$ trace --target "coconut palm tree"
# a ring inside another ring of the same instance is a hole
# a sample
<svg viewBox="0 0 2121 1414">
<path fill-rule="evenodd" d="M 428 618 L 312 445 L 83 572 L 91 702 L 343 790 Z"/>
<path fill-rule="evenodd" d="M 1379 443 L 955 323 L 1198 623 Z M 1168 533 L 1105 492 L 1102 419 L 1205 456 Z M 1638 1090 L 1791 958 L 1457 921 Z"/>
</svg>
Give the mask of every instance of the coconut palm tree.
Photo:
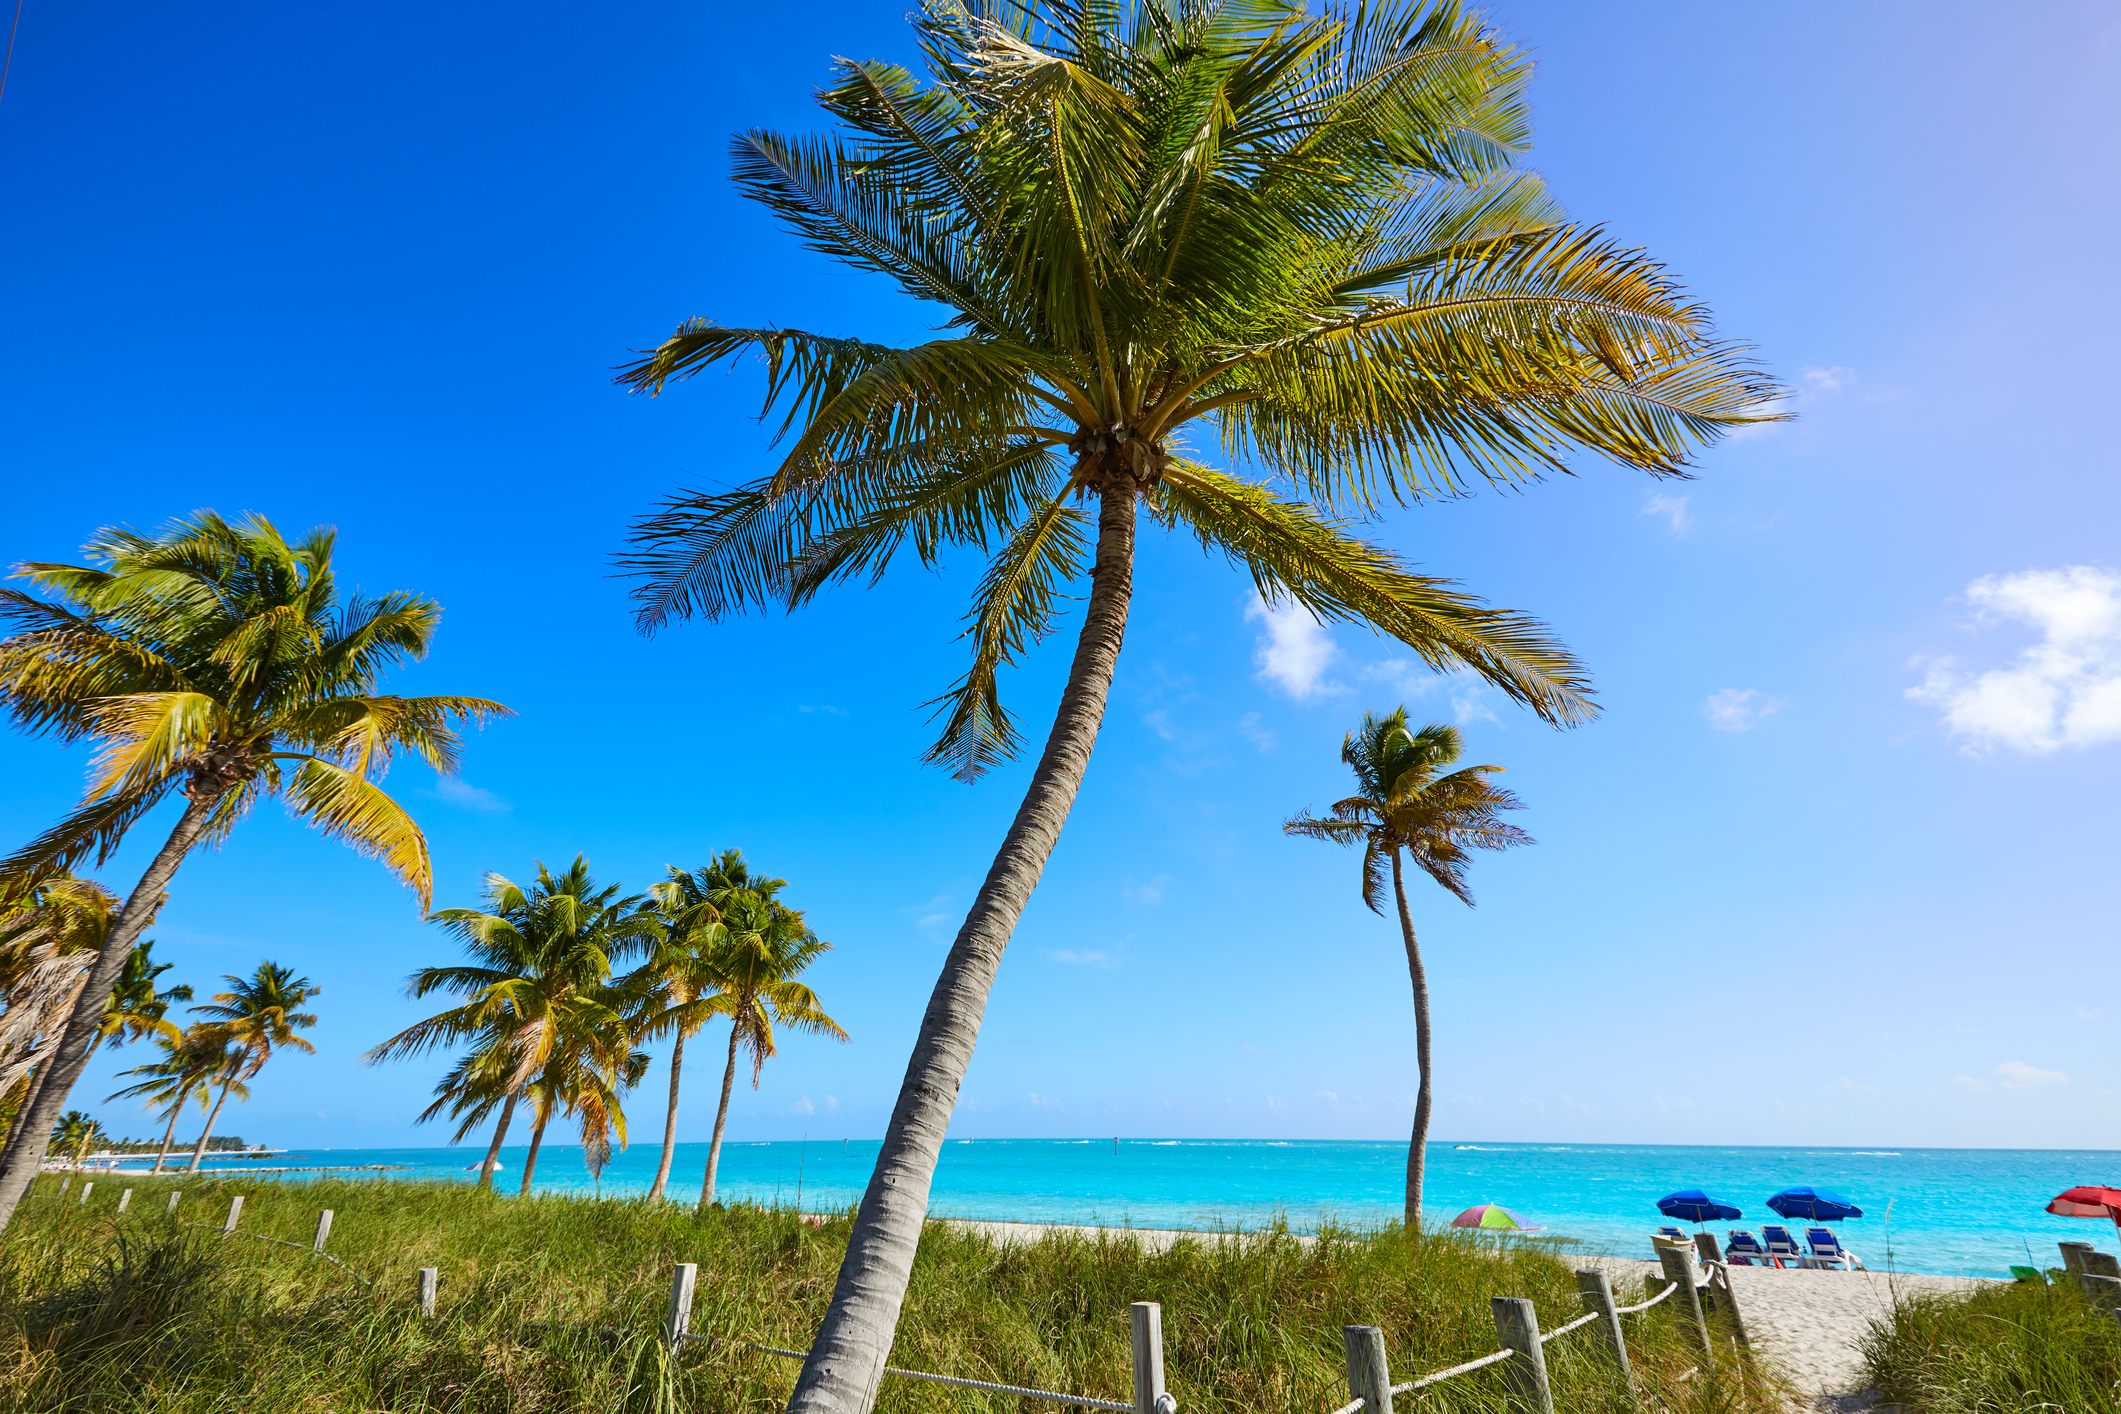
<svg viewBox="0 0 2121 1414">
<path fill-rule="evenodd" d="M 157 1032 L 152 1039 L 163 1052 L 161 1059 L 120 1072 L 120 1078 L 135 1076 L 142 1078 L 107 1097 L 107 1102 L 136 1097 L 151 1107 L 166 1107 L 165 1135 L 150 1172 L 160 1174 L 172 1146 L 176 1125 L 187 1103 L 195 1102 L 204 1117 L 213 1100 L 215 1083 L 219 1079 L 227 1092 L 242 1102 L 250 1097 L 248 1087 L 235 1077 L 239 1067 L 225 1032 L 216 1027 L 194 1025 L 173 1038 Z"/>
<path fill-rule="evenodd" d="M 431 872 L 424 835 L 377 781 L 396 755 L 410 752 L 447 775 L 457 770 L 461 744 L 451 722 L 505 714 L 500 704 L 472 697 L 397 697 L 375 692 L 386 668 L 425 655 L 439 618 L 439 605 L 413 594 L 340 597 L 333 567 L 334 533 L 322 527 L 291 543 L 261 517 L 232 522 L 206 511 L 150 535 L 116 527 L 99 532 L 87 547 L 92 565 L 26 564 L 16 569 L 51 598 L 0 589 L 0 622 L 19 630 L 0 642 L 0 703 L 27 730 L 102 743 L 84 805 L 0 864 L 0 876 L 16 893 L 89 856 L 105 862 L 133 824 L 166 799 L 182 799 L 180 818 L 111 922 L 22 1135 L 0 1166 L 0 1229 L 4 1229 L 43 1156 L 46 1133 L 88 1060 L 104 1004 L 136 941 L 186 854 L 202 841 L 219 841 L 258 800 L 278 794 L 299 818 L 382 862 L 428 904 Z"/>
<path fill-rule="evenodd" d="M 50 1136 L 51 1143 L 57 1146 L 62 1153 L 68 1153 L 71 1166 L 78 1168 L 89 1144 L 103 1134 L 100 1124 L 84 1111 L 74 1110 L 67 1112 L 55 1123 Z"/>
<path fill-rule="evenodd" d="M 422 968 L 408 980 L 408 994 L 419 999 L 438 992 L 463 996 L 465 1002 L 417 1023 L 368 1051 L 370 1064 L 466 1043 L 506 1058 L 505 1067 L 465 1067 L 465 1112 L 482 1121 L 496 1099 L 502 1108 L 480 1183 L 490 1188 L 494 1164 L 518 1100 L 531 1101 L 535 1128 L 521 1186 L 527 1193 L 546 1126 L 556 1112 L 581 1117 L 585 1155 L 600 1170 L 599 1151 L 608 1155 L 616 1093 L 633 1062 L 629 1010 L 636 1000 L 612 984 L 614 965 L 653 947 L 659 921 L 642 896 L 622 896 L 619 885 L 598 886 L 580 855 L 558 876 L 539 861 L 536 882 L 527 890 L 498 873 L 487 876 L 483 909 L 438 910 L 433 921 L 457 937 L 474 958 L 473 964 Z"/>
<path fill-rule="evenodd" d="M 776 900 L 785 880 L 750 876 L 736 851 L 727 851 L 713 869 L 701 872 L 715 884 L 707 890 L 718 915 L 697 975 L 716 991 L 696 1011 L 702 1021 L 709 1015 L 727 1015 L 732 1023 L 723 1079 L 699 1203 L 703 1209 L 714 1204 L 719 1161 L 740 1050 L 751 1058 L 754 1089 L 759 1083 L 764 1061 L 776 1053 L 775 1026 L 845 1041 L 848 1034 L 824 1012 L 813 990 L 795 979 L 832 947 L 806 925 L 803 914 Z M 685 1015 L 684 1008 L 675 1008 L 664 1017 Z"/>
<path fill-rule="evenodd" d="M 1336 802 L 1326 818 L 1301 813 L 1284 824 L 1289 834 L 1363 847 L 1362 898 L 1381 915 L 1387 874 L 1397 907 L 1413 991 L 1418 1087 L 1406 1173 L 1404 1220 L 1409 1232 L 1419 1229 L 1427 1137 L 1432 1108 L 1431 1016 L 1425 972 L 1402 880 L 1402 854 L 1469 907 L 1474 903 L 1464 875 L 1474 849 L 1497 850 L 1534 842 L 1526 832 L 1500 819 L 1498 812 L 1523 808 L 1516 796 L 1488 779 L 1505 768 L 1493 764 L 1452 769 L 1464 748 L 1457 728 L 1433 723 L 1412 731 L 1403 705 L 1384 718 L 1366 712 L 1357 730 L 1345 739 L 1340 758 L 1355 774 L 1359 793 Z"/>
<path fill-rule="evenodd" d="M 262 961 L 250 978 L 224 974 L 230 990 L 215 993 L 211 1002 L 191 1009 L 207 1017 L 206 1028 L 225 1041 L 227 1060 L 215 1077 L 221 1091 L 196 1143 L 187 1171 L 198 1170 L 210 1135 L 222 1107 L 235 1084 L 251 1082 L 279 1047 L 314 1055 L 314 1045 L 294 1033 L 317 1024 L 316 1014 L 294 1010 L 323 990 L 280 964 Z"/>
<path fill-rule="evenodd" d="M 723 988 L 721 975 L 714 965 L 716 950 L 727 941 L 719 904 L 727 901 L 728 879 L 719 866 L 733 857 L 742 868 L 738 852 L 729 850 L 713 865 L 691 872 L 669 865 L 669 878 L 649 890 L 664 926 L 647 961 L 625 980 L 625 987 L 637 998 L 633 1023 L 637 1040 L 648 1041 L 672 1036 L 666 1118 L 657 1171 L 647 1198 L 652 1203 L 662 1200 L 674 1159 L 676 1123 L 686 1042 L 711 1018 L 728 1015 L 734 999 Z"/>
<path fill-rule="evenodd" d="M 31 1111 L 86 978 L 87 964 L 95 958 L 108 932 L 118 901 L 103 885 L 57 870 L 7 898 L 8 890 L 0 887 L 0 998 L 7 1006 L 0 1014 L 0 1093 L 15 1101 L 15 1115 Z M 10 1125 L 9 1148 L 21 1139 L 21 1128 Z"/>
<path fill-rule="evenodd" d="M 970 779 L 1016 750 L 1019 734 L 998 700 L 997 673 L 1057 625 L 1068 584 L 1088 574 L 1090 590 L 1059 711 L 1020 808 L 942 969 L 853 1232 L 834 1297 L 789 1408 L 864 1413 L 871 1404 L 925 1217 L 933 1169 L 1002 951 L 1055 844 L 1087 766 L 1125 630 L 1139 514 L 1243 566 L 1263 598 L 1390 635 L 1435 668 L 1466 668 L 1554 723 L 1577 722 L 1591 711 L 1581 667 L 1530 618 L 1496 610 L 1352 534 L 1352 516 L 1559 471 L 1584 450 L 1658 476 L 1683 475 L 1694 450 L 1762 414 L 1775 389 L 1644 254 L 1564 222 L 1535 177 L 1511 167 L 1529 135 L 1521 93 L 1529 62 L 1451 0 L 1306 7 L 1298 0 L 965 0 L 916 13 L 926 79 L 886 63 L 844 63 L 820 101 L 842 132 L 815 139 L 752 131 L 735 140 L 737 181 L 816 249 L 943 307 L 939 337 L 906 348 L 791 329 L 689 322 L 621 375 L 644 392 L 755 350 L 786 447 L 778 465 L 736 489 L 682 495 L 638 525 L 623 565 L 638 575 L 640 625 L 802 604 L 833 582 L 881 575 L 902 549 L 931 566 L 960 546 L 990 557 L 967 620 L 971 667 L 938 702 L 943 728 L 930 756 Z M 1219 438 L 1229 470 L 1188 449 L 1191 438 Z"/>
</svg>

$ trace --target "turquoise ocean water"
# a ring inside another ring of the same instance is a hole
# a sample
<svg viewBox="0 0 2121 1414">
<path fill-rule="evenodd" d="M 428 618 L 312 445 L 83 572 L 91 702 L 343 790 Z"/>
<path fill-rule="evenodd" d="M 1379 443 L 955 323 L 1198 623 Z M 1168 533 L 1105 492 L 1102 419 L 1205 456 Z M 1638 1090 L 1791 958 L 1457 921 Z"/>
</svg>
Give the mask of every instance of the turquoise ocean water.
<svg viewBox="0 0 2121 1414">
<path fill-rule="evenodd" d="M 1699 1186 L 1744 1211 L 1743 1227 L 1778 1221 L 1763 1200 L 1782 1187 L 1801 1184 L 1837 1189 L 1865 1208 L 1866 1217 L 1839 1225 L 1843 1239 L 1871 1266 L 1929 1273 L 2004 1276 L 2010 1263 L 2058 1264 L 2057 1240 L 2090 1240 L 2111 1251 L 2116 1232 L 2106 1223 L 2052 1217 L 2041 1211 L 2052 1195 L 2080 1183 L 2121 1184 L 2121 1152 L 1551 1145 L 1432 1144 L 1426 1194 L 1430 1221 L 1445 1221 L 1464 1208 L 1489 1201 L 1589 1250 L 1648 1257 L 1658 1196 Z M 1327 1220 L 1362 1226 L 1398 1217 L 1406 1146 L 1389 1142 L 1109 1139 L 950 1141 L 932 1191 L 936 1216 L 1162 1228 L 1256 1228 L 1280 1219 L 1301 1232 Z M 727 1143 L 721 1169 L 721 1195 L 820 1210 L 857 1203 L 877 1153 L 877 1142 L 813 1139 L 805 1142 Z M 406 1165 L 394 1178 L 470 1183 L 483 1149 L 305 1149 L 295 1154 L 211 1165 L 221 1171 L 275 1164 Z M 549 1141 L 539 1158 L 538 1190 L 643 1194 L 653 1177 L 659 1149 L 643 1142 L 616 1158 L 597 1185 L 585 1172 L 578 1149 Z M 707 1146 L 680 1144 L 670 1194 L 684 1199 L 698 1193 Z M 503 1188 L 514 1191 L 526 1149 L 504 1148 Z"/>
</svg>

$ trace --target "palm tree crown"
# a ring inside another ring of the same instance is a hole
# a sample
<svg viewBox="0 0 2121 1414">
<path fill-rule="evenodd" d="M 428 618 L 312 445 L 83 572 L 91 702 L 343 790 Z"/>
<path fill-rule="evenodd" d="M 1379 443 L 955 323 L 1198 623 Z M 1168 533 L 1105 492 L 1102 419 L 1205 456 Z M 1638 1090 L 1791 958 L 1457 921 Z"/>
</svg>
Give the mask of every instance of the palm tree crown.
<svg viewBox="0 0 2121 1414">
<path fill-rule="evenodd" d="M 17 572 L 54 596 L 50 601 L 0 589 L 0 620 L 21 630 L 0 642 L 0 700 L 27 730 L 103 742 L 84 806 L 0 865 L 0 871 L 30 878 L 92 854 L 103 863 L 132 823 L 173 791 L 211 806 L 203 837 L 217 840 L 263 795 L 280 793 L 297 815 L 386 864 L 427 903 L 431 885 L 425 837 L 375 781 L 398 754 L 410 751 L 446 775 L 456 771 L 461 749 L 451 719 L 485 720 L 508 710 L 483 698 L 379 696 L 374 688 L 386 668 L 425 655 L 441 611 L 431 600 L 407 593 L 341 600 L 332 566 L 334 534 L 320 527 L 292 544 L 261 517 L 232 523 L 207 511 L 155 535 L 106 528 L 87 547 L 96 565 L 25 564 Z"/>
<path fill-rule="evenodd" d="M 206 1024 L 243 1055 L 237 1072 L 245 1081 L 257 1075 L 278 1047 L 289 1047 L 306 1054 L 315 1054 L 314 1046 L 295 1032 L 315 1026 L 319 1018 L 313 1013 L 295 1010 L 323 990 L 305 977 L 296 977 L 290 968 L 268 961 L 260 963 L 252 976 L 223 975 L 230 989 L 213 994 L 212 1002 L 191 1008 L 208 1019 Z"/>
<path fill-rule="evenodd" d="M 1528 619 L 1494 611 L 1354 537 L 1336 514 L 1539 476 L 1583 447 L 1659 476 L 1682 474 L 1691 448 L 1761 414 L 1773 388 L 1709 330 L 1707 314 L 1642 254 L 1562 221 L 1537 178 L 1510 165 L 1528 137 L 1521 90 L 1528 63 L 1451 2 L 1308 13 L 1300 3 L 1088 5 L 1049 0 L 1024 6 L 933 4 L 913 18 L 929 60 L 928 82 L 887 63 L 845 63 L 821 102 L 843 133 L 815 139 L 752 131 L 735 140 L 736 180 L 821 252 L 892 277 L 912 296 L 946 306 L 948 335 L 908 348 L 789 330 L 689 322 L 623 376 L 649 392 L 749 349 L 766 355 L 768 413 L 780 413 L 788 450 L 775 470 L 732 491 L 684 496 L 640 527 L 633 556 L 643 624 L 805 601 L 829 582 L 882 573 L 902 548 L 931 563 L 953 544 L 991 555 L 966 628 L 973 663 L 942 703 L 945 728 L 931 755 L 972 777 L 1019 745 L 994 674 L 1052 628 L 1065 585 L 1089 568 L 1092 519 L 1075 502 L 1119 479 L 1156 519 L 1245 566 L 1268 601 L 1295 599 L 1323 620 L 1365 621 L 1439 666 L 1466 666 L 1548 718 L 1573 721 L 1588 711 L 1580 669 Z M 1261 474 L 1248 480 L 1210 467 L 1185 445 L 1195 423 Z"/>
</svg>

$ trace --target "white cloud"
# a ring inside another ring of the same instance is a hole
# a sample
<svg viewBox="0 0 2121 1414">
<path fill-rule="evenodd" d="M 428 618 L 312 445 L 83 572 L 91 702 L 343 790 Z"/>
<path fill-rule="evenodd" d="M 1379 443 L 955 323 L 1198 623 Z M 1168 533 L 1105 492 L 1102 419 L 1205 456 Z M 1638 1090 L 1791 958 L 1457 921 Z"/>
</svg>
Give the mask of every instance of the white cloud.
<svg viewBox="0 0 2121 1414">
<path fill-rule="evenodd" d="M 815 1113 L 815 1107 L 807 1095 L 803 1095 L 790 1109 L 789 1113 L 808 1115 Z"/>
<path fill-rule="evenodd" d="M 1990 1088 L 1985 1082 L 1964 1074 L 1955 1077 L 1955 1083 L 1970 1093 L 1979 1094 L 1985 1094 L 1990 1092 Z"/>
<path fill-rule="evenodd" d="M 837 1098 L 827 1094 L 825 1098 L 827 1112 L 832 1113 L 837 1111 L 840 1103 Z"/>
<path fill-rule="evenodd" d="M 1073 949 L 1052 950 L 1049 955 L 1053 960 L 1066 964 L 1084 966 L 1100 969 L 1112 969 L 1119 965 L 1118 960 L 1105 951 L 1080 951 Z"/>
<path fill-rule="evenodd" d="M 2081 1005 L 2074 1008 L 2076 1016 L 2081 1019 L 2095 1019 L 2103 1015 L 2103 1008 L 2096 1006 L 2085 1006 Z"/>
<path fill-rule="evenodd" d="M 1860 375 L 1853 368 L 1836 365 L 1806 367 L 1800 373 L 1801 385 L 1784 397 L 1749 406 L 1745 411 L 1751 415 L 1772 416 L 1797 411 L 1804 406 L 1841 393 L 1860 380 Z M 1787 425 L 1779 422 L 1762 422 L 1736 427 L 1726 434 L 1731 440 L 1745 440 L 1767 435 Z"/>
<path fill-rule="evenodd" d="M 1638 516 L 1661 516 L 1667 519 L 1671 535 L 1675 537 L 1683 537 L 1690 533 L 1693 523 L 1688 507 L 1690 496 L 1668 496 L 1659 494 L 1651 496 L 1640 512 Z"/>
<path fill-rule="evenodd" d="M 1329 633 L 1308 610 L 1293 602 L 1271 607 L 1255 594 L 1245 611 L 1246 622 L 1264 622 L 1267 633 L 1257 639 L 1254 660 L 1260 669 L 1257 679 L 1275 683 L 1300 701 L 1343 691 L 1339 684 L 1324 680 L 1329 667 L 1340 655 Z"/>
<path fill-rule="evenodd" d="M 1382 684 L 1395 692 L 1414 698 L 1421 698 L 1440 688 L 1446 690 L 1457 721 L 1461 724 L 1476 720 L 1500 722 L 1486 702 L 1492 689 L 1475 674 L 1465 670 L 1440 675 L 1426 665 L 1412 659 L 1387 659 L 1361 666 L 1356 672 L 1363 681 Z"/>
<path fill-rule="evenodd" d="M 1713 728 L 1723 731 L 1746 731 L 1754 728 L 1784 705 L 1784 701 L 1752 688 L 1724 688 L 1710 695 L 1703 704 L 1703 710 Z"/>
<path fill-rule="evenodd" d="M 2021 1060 L 2012 1060 L 1997 1066 L 1992 1073 L 1998 1077 L 1998 1082 L 2004 1089 L 2015 1090 L 2038 1086 L 2066 1085 L 2068 1078 L 2064 1072 L 2040 1069 Z"/>
<path fill-rule="evenodd" d="M 837 706 L 820 704 L 822 705 L 798 705 L 797 711 L 807 714 L 822 713 L 844 717 L 848 715 L 846 709 Z"/>
<path fill-rule="evenodd" d="M 1162 901 L 1165 890 L 1171 881 L 1170 875 L 1159 874 L 1145 884 L 1129 880 L 1123 888 L 1122 895 L 1127 902 L 1143 907 L 1154 906 Z"/>
<path fill-rule="evenodd" d="M 1824 367 L 1808 367 L 1803 370 L 1802 377 L 1814 393 L 1825 395 L 1837 394 L 1860 379 L 1855 370 L 1844 366 Z"/>
<path fill-rule="evenodd" d="M 1262 1055 L 1270 1054 L 1266 1048 L 1249 1043 L 1241 1043 L 1240 1050 L 1246 1054 Z"/>
<path fill-rule="evenodd" d="M 1906 691 L 1910 699 L 1943 709 L 1943 724 L 1975 753 L 1997 745 L 2037 755 L 2121 739 L 2121 573 L 2086 566 L 1983 577 L 1969 585 L 1966 597 L 1984 619 L 2007 618 L 2031 624 L 2042 632 L 2042 640 L 2022 652 L 2013 664 L 1967 677 L 1950 659 L 1930 662 L 1925 682 Z"/>
<path fill-rule="evenodd" d="M 512 811 L 512 803 L 490 791 L 452 777 L 439 777 L 431 794 L 447 803 L 481 813 L 507 813 Z"/>
<path fill-rule="evenodd" d="M 1262 715 L 1257 712 L 1247 712 L 1237 721 L 1237 730 L 1262 753 L 1269 751 L 1276 745 L 1277 739 L 1273 731 L 1260 725 Z"/>
<path fill-rule="evenodd" d="M 957 920 L 957 913 L 953 906 L 953 894 L 943 893 L 916 907 L 900 910 L 902 915 L 909 917 L 915 927 L 934 942 L 949 942 L 951 927 Z"/>
</svg>

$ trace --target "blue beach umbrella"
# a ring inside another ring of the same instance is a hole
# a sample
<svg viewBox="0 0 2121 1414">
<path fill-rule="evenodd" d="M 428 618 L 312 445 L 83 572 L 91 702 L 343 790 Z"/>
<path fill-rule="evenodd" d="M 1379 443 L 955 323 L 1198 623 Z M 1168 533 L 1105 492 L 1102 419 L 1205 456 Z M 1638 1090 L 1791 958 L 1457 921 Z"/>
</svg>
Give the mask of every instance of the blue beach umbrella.
<svg viewBox="0 0 2121 1414">
<path fill-rule="evenodd" d="M 1768 1206 L 1785 1219 L 1827 1222 L 1863 1217 L 1863 1211 L 1838 1192 L 1806 1186 L 1797 1186 L 1780 1191 L 1767 1200 Z"/>
<path fill-rule="evenodd" d="M 1724 1203 L 1699 1189 L 1677 1191 L 1659 1200 L 1656 1205 L 1660 1213 L 1671 1218 L 1698 1223 L 1735 1220 L 1743 1215 L 1735 1206 Z"/>
</svg>

